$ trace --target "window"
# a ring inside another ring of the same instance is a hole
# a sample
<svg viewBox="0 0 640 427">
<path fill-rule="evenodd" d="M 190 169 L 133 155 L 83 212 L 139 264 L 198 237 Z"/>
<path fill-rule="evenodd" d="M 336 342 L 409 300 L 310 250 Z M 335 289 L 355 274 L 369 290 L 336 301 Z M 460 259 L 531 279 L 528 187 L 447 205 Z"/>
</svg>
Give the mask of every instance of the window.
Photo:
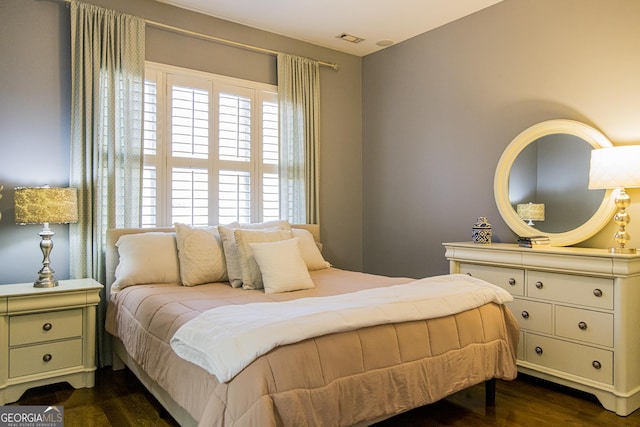
<svg viewBox="0 0 640 427">
<path fill-rule="evenodd" d="M 199 226 L 237 221 L 241 223 L 279 219 L 278 128 L 277 87 L 147 62 L 145 73 L 144 156 L 142 225 L 146 227 L 171 225 L 176 222 Z"/>
</svg>

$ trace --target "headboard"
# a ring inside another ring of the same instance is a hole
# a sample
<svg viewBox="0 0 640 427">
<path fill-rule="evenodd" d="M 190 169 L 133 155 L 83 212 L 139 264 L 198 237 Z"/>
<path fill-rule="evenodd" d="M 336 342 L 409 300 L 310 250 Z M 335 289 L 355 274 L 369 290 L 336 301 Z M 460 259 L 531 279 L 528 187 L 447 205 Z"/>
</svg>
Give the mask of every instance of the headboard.
<svg viewBox="0 0 640 427">
<path fill-rule="evenodd" d="M 159 227 L 157 228 L 127 228 L 109 229 L 106 233 L 106 251 L 105 255 L 106 271 L 106 283 L 105 285 L 107 298 L 109 298 L 111 286 L 115 279 L 115 270 L 119 260 L 119 253 L 116 244 L 121 235 L 151 232 L 173 232 L 176 230 L 172 227 Z M 307 229 L 312 234 L 316 242 L 320 242 L 320 229 L 318 224 L 292 224 L 293 228 Z"/>
</svg>

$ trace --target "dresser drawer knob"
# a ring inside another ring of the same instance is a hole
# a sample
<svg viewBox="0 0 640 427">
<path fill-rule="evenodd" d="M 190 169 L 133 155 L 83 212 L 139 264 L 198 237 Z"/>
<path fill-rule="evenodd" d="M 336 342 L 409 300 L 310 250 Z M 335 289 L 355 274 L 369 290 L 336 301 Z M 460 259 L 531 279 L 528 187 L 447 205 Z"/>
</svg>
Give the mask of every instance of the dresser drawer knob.
<svg viewBox="0 0 640 427">
<path fill-rule="evenodd" d="M 529 317 L 529 313 L 526 311 L 522 311 L 521 315 L 524 319 L 528 319 Z"/>
<path fill-rule="evenodd" d="M 535 349 L 536 354 L 541 355 L 543 354 L 543 350 L 540 346 L 536 346 Z"/>
<path fill-rule="evenodd" d="M 592 362 L 592 364 L 593 368 L 597 369 L 601 369 L 602 366 L 600 362 L 596 360 Z"/>
<path fill-rule="evenodd" d="M 52 328 L 52 324 L 50 323 L 45 323 L 44 325 L 43 323 L 42 329 L 45 331 L 50 331 Z"/>
<path fill-rule="evenodd" d="M 601 297 L 603 294 L 602 290 L 601 290 L 597 288 L 593 290 L 593 294 L 597 297 Z"/>
<path fill-rule="evenodd" d="M 508 281 L 509 285 L 514 286 L 516 285 L 516 280 L 513 278 L 509 278 Z"/>
<path fill-rule="evenodd" d="M 52 360 L 52 355 L 50 354 L 47 354 L 43 355 L 42 359 L 44 362 L 48 362 Z"/>
<path fill-rule="evenodd" d="M 535 284 L 535 287 L 538 289 L 542 289 L 543 287 L 543 283 L 541 281 L 537 281 Z"/>
<path fill-rule="evenodd" d="M 587 330 L 588 326 L 587 326 L 586 322 L 582 321 L 581 320 L 578 324 L 579 329 L 584 330 L 582 331 Z"/>
</svg>

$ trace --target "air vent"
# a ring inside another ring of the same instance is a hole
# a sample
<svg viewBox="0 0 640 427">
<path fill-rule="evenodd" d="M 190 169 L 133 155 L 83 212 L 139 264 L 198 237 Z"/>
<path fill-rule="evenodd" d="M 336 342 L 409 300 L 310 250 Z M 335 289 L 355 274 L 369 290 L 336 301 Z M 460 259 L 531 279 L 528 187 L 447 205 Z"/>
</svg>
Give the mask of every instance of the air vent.
<svg viewBox="0 0 640 427">
<path fill-rule="evenodd" d="M 365 39 L 356 36 L 345 33 L 340 34 L 336 37 L 338 38 L 348 42 L 356 44 L 364 40 Z"/>
</svg>

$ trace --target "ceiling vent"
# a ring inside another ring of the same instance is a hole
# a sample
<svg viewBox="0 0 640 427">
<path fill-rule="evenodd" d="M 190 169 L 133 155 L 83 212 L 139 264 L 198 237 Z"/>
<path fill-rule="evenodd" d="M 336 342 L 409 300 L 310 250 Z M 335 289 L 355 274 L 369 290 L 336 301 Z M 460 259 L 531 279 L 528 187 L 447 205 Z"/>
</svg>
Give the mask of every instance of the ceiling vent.
<svg viewBox="0 0 640 427">
<path fill-rule="evenodd" d="M 356 44 L 363 41 L 365 39 L 356 36 L 345 33 L 342 33 L 336 37 L 338 38 L 348 42 Z"/>
</svg>

